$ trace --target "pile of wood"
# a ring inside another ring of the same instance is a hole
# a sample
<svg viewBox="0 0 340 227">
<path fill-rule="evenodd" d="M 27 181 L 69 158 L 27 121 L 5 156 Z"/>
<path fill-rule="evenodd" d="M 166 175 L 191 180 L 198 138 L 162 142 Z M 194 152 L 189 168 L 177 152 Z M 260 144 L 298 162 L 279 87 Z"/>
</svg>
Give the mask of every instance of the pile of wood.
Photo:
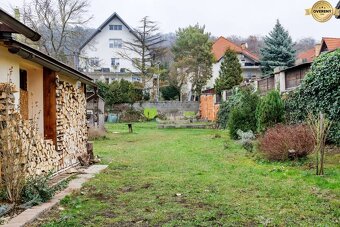
<svg viewBox="0 0 340 227">
<path fill-rule="evenodd" d="M 13 93 L 17 91 L 16 90 L 14 84 L 6 83 L 0 83 L 0 121 L 3 122 L 7 120 L 8 116 L 9 115 L 13 113 L 14 113 L 14 97 Z"/>
<path fill-rule="evenodd" d="M 78 157 L 82 157 L 87 154 L 87 150 L 86 146 L 88 137 L 87 132 L 86 107 L 86 103 L 85 94 L 83 90 L 79 89 L 72 85 L 67 82 L 59 81 L 57 79 L 57 88 L 56 92 L 57 100 L 56 99 L 57 107 L 57 151 L 62 157 L 62 164 L 61 168 L 65 168 L 78 163 Z"/>
<path fill-rule="evenodd" d="M 58 161 L 60 158 L 51 140 L 45 140 L 39 135 L 36 122 L 34 120 L 24 120 L 18 110 L 15 109 L 13 92 L 16 92 L 15 86 L 12 84 L 5 83 L 0 85 L 0 121 L 1 125 L 0 142 L 1 146 L 0 148 L 2 156 L 2 160 L 6 160 L 13 159 L 13 165 L 17 165 L 17 168 L 13 167 L 15 169 L 20 169 L 27 176 L 32 176 L 39 175 L 43 173 L 47 173 L 50 171 L 56 171 L 58 167 Z M 5 157 L 6 155 L 15 157 Z"/>
<path fill-rule="evenodd" d="M 57 108 L 57 134 L 56 145 L 50 140 L 45 140 L 38 134 L 37 123 L 34 119 L 26 120 L 15 107 L 13 94 L 16 90 L 15 85 L 6 83 L 0 85 L 0 125 L 2 128 L 0 136 L 0 152 L 4 154 L 1 144 L 7 144 L 6 145 L 16 157 L 15 165 L 21 166 L 20 168 L 25 172 L 27 176 L 36 176 L 50 171 L 55 172 L 79 163 L 79 160 L 88 160 L 87 147 L 88 132 L 87 131 L 86 108 L 86 101 L 84 91 L 75 87 L 68 83 L 57 80 L 56 98 Z M 9 144 L 14 141 L 17 143 L 14 150 Z M 2 134 L 6 136 L 5 143 L 1 143 L 1 139 L 5 138 Z"/>
</svg>

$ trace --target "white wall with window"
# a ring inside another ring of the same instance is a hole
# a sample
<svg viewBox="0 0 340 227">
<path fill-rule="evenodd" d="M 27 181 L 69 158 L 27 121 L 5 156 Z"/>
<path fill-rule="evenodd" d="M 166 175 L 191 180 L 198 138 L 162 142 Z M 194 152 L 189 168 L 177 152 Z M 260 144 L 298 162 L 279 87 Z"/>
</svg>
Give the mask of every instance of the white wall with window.
<svg viewBox="0 0 340 227">
<path fill-rule="evenodd" d="M 260 66 L 256 65 L 255 64 L 254 60 L 253 60 L 246 56 L 242 54 L 238 54 L 239 63 L 241 64 L 242 73 L 242 77 L 246 79 L 249 79 L 260 78 L 262 74 L 261 71 Z M 212 71 L 213 71 L 212 76 L 212 78 L 208 81 L 206 87 L 205 85 L 205 89 L 209 89 L 214 88 L 215 82 L 215 80 L 219 77 L 219 73 L 223 59 L 221 59 L 221 60 L 213 64 Z"/>
<path fill-rule="evenodd" d="M 109 48 L 122 48 L 123 46 L 123 40 L 121 39 L 109 39 Z"/>
<path fill-rule="evenodd" d="M 118 17 L 114 17 L 108 24 L 103 27 L 81 51 L 80 56 L 80 67 L 86 70 L 84 71 L 90 73 L 96 71 L 99 67 L 104 72 L 112 72 L 119 73 L 130 72 L 139 73 L 138 69 L 134 65 L 132 61 L 127 59 L 123 58 L 120 53 L 127 55 L 132 59 L 134 58 L 138 59 L 140 56 L 124 47 L 124 42 L 133 42 L 136 38 L 134 34 L 130 31 Z M 81 59 L 86 59 L 91 59 L 91 64 Z M 86 69 L 85 64 L 88 64 Z"/>
<path fill-rule="evenodd" d="M 109 26 L 109 30 L 113 30 L 118 31 L 123 30 L 123 25 L 119 24 L 118 25 L 116 24 L 110 24 Z"/>
</svg>

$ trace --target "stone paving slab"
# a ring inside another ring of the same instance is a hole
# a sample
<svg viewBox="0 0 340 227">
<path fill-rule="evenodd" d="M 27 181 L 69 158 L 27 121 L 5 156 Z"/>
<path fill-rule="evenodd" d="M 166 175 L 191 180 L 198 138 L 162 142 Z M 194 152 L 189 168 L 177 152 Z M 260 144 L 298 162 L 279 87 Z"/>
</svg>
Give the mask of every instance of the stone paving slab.
<svg viewBox="0 0 340 227">
<path fill-rule="evenodd" d="M 51 200 L 47 202 L 31 208 L 26 210 L 10 220 L 7 224 L 2 225 L 0 226 L 7 227 L 20 227 L 33 222 L 42 214 L 50 210 L 56 205 L 67 195 L 71 194 L 72 192 L 81 188 L 82 184 L 92 178 L 98 173 L 108 167 L 105 165 L 93 165 L 88 168 L 82 170 L 82 174 L 78 175 L 76 179 L 70 181 L 68 187 L 54 196 Z"/>
</svg>

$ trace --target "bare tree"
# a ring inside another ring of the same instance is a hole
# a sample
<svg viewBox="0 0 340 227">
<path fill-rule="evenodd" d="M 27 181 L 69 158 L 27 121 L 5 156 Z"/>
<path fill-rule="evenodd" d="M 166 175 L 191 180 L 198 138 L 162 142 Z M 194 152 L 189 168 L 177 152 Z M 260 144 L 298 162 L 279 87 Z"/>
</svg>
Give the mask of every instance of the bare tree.
<svg viewBox="0 0 340 227">
<path fill-rule="evenodd" d="M 136 69 L 139 71 L 142 78 L 144 82 L 150 80 L 155 73 L 159 73 L 159 68 L 156 64 L 164 52 L 164 48 L 160 44 L 164 41 L 159 31 L 156 21 L 151 21 L 146 15 L 140 22 L 141 25 L 133 30 L 136 37 L 133 41 L 129 42 L 129 41 L 124 42 L 124 46 L 123 51 L 120 52 L 120 56 L 131 61 Z"/>
<path fill-rule="evenodd" d="M 79 40 L 79 37 L 83 37 L 86 30 L 78 28 L 88 22 L 92 17 L 84 16 L 88 13 L 89 4 L 88 0 L 29 0 L 28 2 L 24 2 L 22 9 L 23 15 L 23 22 L 31 27 L 42 35 L 42 37 L 38 44 L 40 49 L 47 54 L 56 58 L 66 63 L 72 62 L 73 52 L 78 49 L 79 41 L 76 45 L 73 40 Z"/>
<path fill-rule="evenodd" d="M 240 45 L 243 43 L 247 43 L 249 51 L 257 55 L 260 55 L 260 49 L 263 47 L 264 43 L 263 37 L 255 35 L 251 35 L 246 38 L 240 36 L 234 35 L 232 35 L 228 37 L 229 40 L 238 45 Z"/>
<path fill-rule="evenodd" d="M 316 162 L 316 175 L 324 175 L 324 164 L 325 148 L 327 136 L 329 132 L 332 122 L 326 118 L 325 118 L 324 114 L 320 112 L 318 116 L 314 116 L 311 114 L 309 114 L 308 119 L 308 123 L 310 126 L 313 133 L 314 138 L 316 142 L 315 146 Z"/>
<path fill-rule="evenodd" d="M 187 66 L 191 64 L 192 64 L 193 59 L 192 59 L 188 57 L 184 57 L 184 58 L 179 59 L 171 65 L 168 76 L 168 81 L 169 85 L 176 89 L 178 93 L 179 97 L 178 97 L 180 102 L 182 99 L 182 88 L 189 80 L 190 82 L 191 68 Z"/>
<path fill-rule="evenodd" d="M 315 39 L 311 37 L 306 37 L 308 38 L 304 38 L 297 41 L 295 47 L 297 51 L 297 53 L 300 53 L 311 49 L 315 47 L 316 41 Z"/>
</svg>

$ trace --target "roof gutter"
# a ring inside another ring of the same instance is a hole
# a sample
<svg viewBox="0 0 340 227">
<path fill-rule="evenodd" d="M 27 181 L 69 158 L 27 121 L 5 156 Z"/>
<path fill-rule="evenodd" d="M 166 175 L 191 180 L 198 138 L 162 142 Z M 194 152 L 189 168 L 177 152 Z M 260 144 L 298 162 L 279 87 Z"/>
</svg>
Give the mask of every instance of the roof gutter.
<svg viewBox="0 0 340 227">
<path fill-rule="evenodd" d="M 47 59 L 51 57 L 47 56 L 47 57 L 42 54 L 35 53 L 24 46 L 20 45 L 14 45 L 12 44 L 7 46 L 9 52 L 20 56 L 24 59 L 26 59 L 32 61 L 48 68 L 56 72 L 58 72 L 64 75 L 66 75 L 83 83 L 91 86 L 95 87 L 97 86 L 93 81 L 92 83 L 92 79 L 82 74 L 76 70 L 68 66 L 64 66 L 60 63 L 52 58 Z"/>
<path fill-rule="evenodd" d="M 10 25 L 10 28 L 17 32 L 18 33 L 22 34 L 33 41 L 38 41 L 41 37 L 41 35 L 34 31 L 30 28 L 25 25 L 11 16 L 3 10 L 0 7 L 0 21 L 7 25 Z"/>
</svg>

